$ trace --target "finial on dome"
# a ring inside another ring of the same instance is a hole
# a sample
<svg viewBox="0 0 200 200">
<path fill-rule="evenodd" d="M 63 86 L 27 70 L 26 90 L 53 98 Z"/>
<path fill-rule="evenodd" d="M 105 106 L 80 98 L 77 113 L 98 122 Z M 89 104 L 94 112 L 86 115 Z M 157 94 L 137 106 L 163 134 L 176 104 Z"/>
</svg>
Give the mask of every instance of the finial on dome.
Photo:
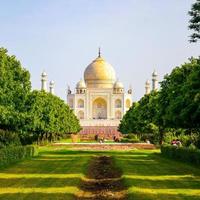
<svg viewBox="0 0 200 200">
<path fill-rule="evenodd" d="M 128 94 L 132 94 L 132 85 L 131 84 L 129 85 Z"/>
<path fill-rule="evenodd" d="M 99 46 L 98 57 L 101 57 L 101 48 Z"/>
</svg>

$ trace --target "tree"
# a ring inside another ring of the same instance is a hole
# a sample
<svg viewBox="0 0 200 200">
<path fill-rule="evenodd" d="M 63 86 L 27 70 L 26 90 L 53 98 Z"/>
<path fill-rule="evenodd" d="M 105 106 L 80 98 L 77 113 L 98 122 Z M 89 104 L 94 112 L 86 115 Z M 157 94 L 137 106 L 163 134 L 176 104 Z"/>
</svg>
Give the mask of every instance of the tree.
<svg viewBox="0 0 200 200">
<path fill-rule="evenodd" d="M 26 111 L 25 103 L 27 96 L 29 93 L 31 88 L 30 75 L 28 71 L 23 68 L 18 60 L 16 60 L 15 56 L 10 56 L 7 54 L 7 50 L 3 48 L 0 48 L 0 114 L 1 112 L 0 119 L 0 129 L 19 130 L 19 128 L 23 122 L 25 116 L 24 115 L 25 109 Z"/>
<path fill-rule="evenodd" d="M 5 138 L 8 138 L 8 134 L 11 133 L 10 138 L 15 138 L 17 134 L 23 144 L 31 143 L 36 140 L 41 140 L 45 139 L 51 141 L 56 138 L 62 137 L 66 133 L 75 133 L 79 132 L 81 128 L 78 120 L 71 109 L 66 105 L 64 101 L 57 97 L 49 93 L 39 91 L 35 91 L 31 92 L 31 88 L 30 75 L 28 71 L 23 68 L 18 60 L 13 56 L 9 56 L 6 49 L 0 47 L 0 129 L 9 131 L 1 132 L 0 142 L 3 143 Z"/>
<path fill-rule="evenodd" d="M 200 115 L 200 83 L 199 79 L 200 75 L 200 60 L 192 58 L 191 57 L 190 62 L 186 63 L 179 67 L 174 68 L 170 75 L 166 75 L 164 79 L 161 83 L 161 88 L 159 98 L 159 113 L 160 113 L 159 117 L 162 118 L 162 125 L 167 128 L 184 128 L 198 130 L 200 127 L 200 121 L 199 123 Z"/>
<path fill-rule="evenodd" d="M 119 131 L 123 133 L 133 133 L 138 135 L 143 138 L 145 137 L 149 137 L 153 135 L 158 134 L 159 130 L 159 129 L 156 124 L 156 119 L 158 103 L 157 98 L 158 100 L 158 92 L 154 91 L 147 95 L 146 95 L 140 99 L 138 103 L 133 103 L 132 107 L 128 110 L 122 119 L 119 126 Z"/>
<path fill-rule="evenodd" d="M 76 133 L 80 131 L 80 126 L 79 121 L 73 112 L 65 102 L 58 97 L 49 93 L 42 91 L 34 91 L 28 95 L 26 104 L 27 106 L 27 120 L 25 126 L 26 132 L 32 133 L 32 138 L 39 141 L 43 140 L 47 140 L 51 141 L 57 138 L 61 137 L 65 134 L 70 133 Z"/>
<path fill-rule="evenodd" d="M 198 42 L 196 41 L 200 39 L 200 0 L 197 0 L 192 6 L 191 10 L 189 12 L 189 16 L 190 14 L 191 18 L 189 22 L 189 29 L 193 30 L 194 32 L 190 37 L 190 42 Z"/>
<path fill-rule="evenodd" d="M 123 117 L 121 121 L 120 122 L 118 129 L 121 133 L 125 134 L 132 133 L 137 133 L 138 131 L 138 118 L 137 116 L 139 103 L 133 103 L 133 104 Z"/>
</svg>

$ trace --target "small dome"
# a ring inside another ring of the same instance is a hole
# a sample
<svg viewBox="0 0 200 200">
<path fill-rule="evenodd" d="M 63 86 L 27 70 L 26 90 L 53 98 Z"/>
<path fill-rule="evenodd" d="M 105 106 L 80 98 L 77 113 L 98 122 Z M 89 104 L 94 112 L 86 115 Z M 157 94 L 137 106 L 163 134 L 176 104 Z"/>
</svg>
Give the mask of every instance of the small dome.
<svg viewBox="0 0 200 200">
<path fill-rule="evenodd" d="M 123 82 L 117 81 L 116 81 L 114 85 L 114 88 L 119 88 L 123 89 L 124 87 L 122 83 Z"/>
<path fill-rule="evenodd" d="M 150 81 L 148 79 L 145 83 L 146 85 L 150 85 Z"/>
<path fill-rule="evenodd" d="M 56 83 L 54 81 L 50 81 L 50 85 L 54 85 Z"/>
<path fill-rule="evenodd" d="M 41 75 L 43 76 L 41 77 L 46 77 L 47 75 L 47 74 L 44 70 Z"/>
<path fill-rule="evenodd" d="M 76 84 L 76 88 L 86 88 L 86 85 L 84 81 L 82 80 L 81 80 Z"/>
<path fill-rule="evenodd" d="M 158 75 L 156 71 L 154 70 L 152 74 L 152 76 L 157 76 Z"/>
</svg>

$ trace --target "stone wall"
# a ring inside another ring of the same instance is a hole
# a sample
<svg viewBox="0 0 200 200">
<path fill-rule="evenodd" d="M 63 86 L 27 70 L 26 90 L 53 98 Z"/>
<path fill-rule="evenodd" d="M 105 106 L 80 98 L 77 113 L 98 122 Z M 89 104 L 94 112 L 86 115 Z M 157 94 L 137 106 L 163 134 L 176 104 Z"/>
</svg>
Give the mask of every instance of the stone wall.
<svg viewBox="0 0 200 200">
<path fill-rule="evenodd" d="M 113 140 L 114 137 L 119 138 L 121 137 L 121 133 L 117 130 L 119 128 L 116 126 L 84 126 L 82 130 L 79 133 L 79 134 L 81 141 L 88 140 L 94 140 L 97 134 L 99 139 L 103 138 L 109 140 Z"/>
</svg>

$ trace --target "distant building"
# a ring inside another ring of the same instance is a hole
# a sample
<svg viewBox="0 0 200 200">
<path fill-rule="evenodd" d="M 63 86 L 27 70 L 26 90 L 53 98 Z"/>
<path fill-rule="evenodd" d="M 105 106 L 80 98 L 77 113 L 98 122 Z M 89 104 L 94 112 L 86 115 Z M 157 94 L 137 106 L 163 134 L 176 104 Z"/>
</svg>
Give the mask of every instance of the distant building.
<svg viewBox="0 0 200 200">
<path fill-rule="evenodd" d="M 97 58 L 90 63 L 86 68 L 84 72 L 84 79 L 82 79 L 76 84 L 76 88 L 74 94 L 68 86 L 67 95 L 67 102 L 70 108 L 73 109 L 75 114 L 78 118 L 82 127 L 81 135 L 92 135 L 92 137 L 95 135 L 100 135 L 107 138 L 113 138 L 114 136 L 118 137 L 120 133 L 118 132 L 117 128 L 123 116 L 126 112 L 132 105 L 132 88 L 130 87 L 126 93 L 123 85 L 117 78 L 113 66 L 106 62 L 104 58 L 102 58 L 101 53 L 99 48 L 99 53 Z M 47 75 L 45 71 L 41 75 L 41 90 L 47 91 Z M 152 75 L 152 90 L 158 90 L 158 83 L 157 74 L 155 70 Z M 150 83 L 147 79 L 145 86 L 145 94 L 149 94 L 151 92 Z M 54 81 L 50 81 L 49 86 L 49 92 L 54 94 Z"/>
<path fill-rule="evenodd" d="M 97 58 L 90 63 L 86 68 L 84 72 L 84 80 L 80 80 L 77 84 L 75 93 L 72 93 L 70 89 L 68 89 L 67 100 L 68 104 L 74 111 L 77 116 L 80 120 L 80 122 L 83 127 L 88 126 L 113 126 L 118 127 L 120 120 L 126 112 L 132 105 L 132 89 L 130 89 L 126 92 L 124 91 L 124 87 L 122 83 L 118 80 L 116 80 L 116 76 L 114 68 L 102 58 L 100 50 Z"/>
</svg>

